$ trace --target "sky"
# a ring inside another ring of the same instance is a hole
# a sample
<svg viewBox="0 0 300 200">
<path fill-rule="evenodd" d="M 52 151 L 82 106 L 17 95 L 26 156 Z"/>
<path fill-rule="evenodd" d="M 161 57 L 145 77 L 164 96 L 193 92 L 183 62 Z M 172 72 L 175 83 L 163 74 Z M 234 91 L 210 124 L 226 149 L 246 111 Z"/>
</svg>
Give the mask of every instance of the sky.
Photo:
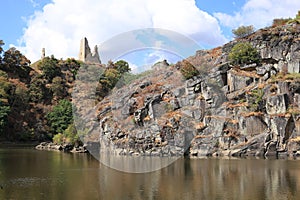
<svg viewBox="0 0 300 200">
<path fill-rule="evenodd" d="M 80 41 L 83 37 L 87 37 L 91 47 L 98 45 L 100 56 L 109 48 L 118 49 L 120 45 L 126 46 L 127 53 L 123 52 L 123 57 L 132 58 L 134 54 L 145 57 L 139 61 L 132 59 L 132 65 L 140 65 L 150 63 L 170 56 L 172 54 L 164 54 L 159 48 L 163 50 L 172 50 L 172 46 L 181 46 L 185 40 L 176 41 L 176 36 L 173 44 L 166 44 L 165 38 L 175 34 L 184 36 L 197 44 L 197 48 L 206 49 L 216 47 L 232 40 L 232 29 L 242 25 L 253 25 L 257 29 L 270 26 L 274 18 L 281 18 L 294 17 L 300 8 L 300 0 L 172 0 L 55 0 L 0 0 L 1 8 L 0 16 L 1 22 L 0 37 L 5 43 L 4 50 L 14 46 L 33 62 L 40 58 L 42 48 L 46 48 L 46 55 L 53 55 L 58 58 L 78 57 Z M 148 28 L 161 29 L 172 31 L 165 34 L 159 34 L 154 37 L 159 40 L 152 41 L 153 36 L 149 36 L 149 32 L 144 33 L 143 37 L 140 37 L 141 32 L 134 32 Z M 147 49 L 137 54 L 136 47 L 142 47 Z M 151 46 L 157 49 L 153 51 L 148 51 Z M 128 38 L 128 32 L 134 33 Z M 112 38 L 119 38 L 119 40 L 112 41 Z M 120 55 L 114 54 L 114 56 L 120 58 Z M 140 46 L 133 45 L 139 42 Z"/>
</svg>

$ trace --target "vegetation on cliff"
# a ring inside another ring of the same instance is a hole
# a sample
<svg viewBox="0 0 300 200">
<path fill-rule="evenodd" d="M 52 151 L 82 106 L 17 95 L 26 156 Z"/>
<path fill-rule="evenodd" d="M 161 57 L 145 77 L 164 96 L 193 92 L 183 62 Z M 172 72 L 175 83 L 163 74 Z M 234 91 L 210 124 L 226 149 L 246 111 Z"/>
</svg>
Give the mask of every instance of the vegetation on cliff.
<svg viewBox="0 0 300 200">
<path fill-rule="evenodd" d="M 233 35 L 234 33 L 235 38 L 242 38 L 247 36 L 253 33 L 254 33 L 255 29 L 252 25 L 248 25 L 250 26 L 241 26 L 237 28 L 232 30 Z"/>
<path fill-rule="evenodd" d="M 229 60 L 232 64 L 237 65 L 241 65 L 253 63 L 258 63 L 260 59 L 260 56 L 258 50 L 251 45 L 250 43 L 246 42 L 240 42 L 233 46 L 229 54 Z"/>
</svg>

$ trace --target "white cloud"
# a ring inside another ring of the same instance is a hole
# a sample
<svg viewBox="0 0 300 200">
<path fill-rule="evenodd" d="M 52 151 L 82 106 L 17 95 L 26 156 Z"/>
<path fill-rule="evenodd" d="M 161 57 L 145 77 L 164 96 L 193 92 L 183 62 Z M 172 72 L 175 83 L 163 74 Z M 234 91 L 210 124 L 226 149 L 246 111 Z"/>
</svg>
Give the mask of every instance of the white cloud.
<svg viewBox="0 0 300 200">
<path fill-rule="evenodd" d="M 53 2 L 44 6 L 43 10 L 34 14 L 28 21 L 28 26 L 24 31 L 24 35 L 19 39 L 20 43 L 17 48 L 21 50 L 28 58 L 34 61 L 40 58 L 42 48 L 46 48 L 46 55 L 54 54 L 56 58 L 77 57 L 78 54 L 80 39 L 87 36 L 90 45 L 100 44 L 99 52 L 101 57 L 101 43 L 118 34 L 136 29 L 147 28 L 160 28 L 172 30 L 191 37 L 199 43 L 214 46 L 224 43 L 226 39 L 222 34 L 217 19 L 205 12 L 198 9 L 195 4 L 195 0 L 125 0 L 53 0 Z"/>
<path fill-rule="evenodd" d="M 133 73 L 138 73 L 139 69 L 139 65 L 138 67 L 136 64 L 129 62 L 128 63 L 130 68 Z"/>
<path fill-rule="evenodd" d="M 248 0 L 246 4 L 242 7 L 241 11 L 236 13 L 233 15 L 229 15 L 225 13 L 215 13 L 214 16 L 219 20 L 222 25 L 232 28 L 235 28 L 241 25 L 253 25 L 257 28 L 260 28 L 271 25 L 273 18 L 283 18 L 294 17 L 297 13 L 300 7 L 300 1 L 298 0 Z"/>
<path fill-rule="evenodd" d="M 34 0 L 29 0 L 33 7 L 38 7 L 40 5 Z"/>
</svg>

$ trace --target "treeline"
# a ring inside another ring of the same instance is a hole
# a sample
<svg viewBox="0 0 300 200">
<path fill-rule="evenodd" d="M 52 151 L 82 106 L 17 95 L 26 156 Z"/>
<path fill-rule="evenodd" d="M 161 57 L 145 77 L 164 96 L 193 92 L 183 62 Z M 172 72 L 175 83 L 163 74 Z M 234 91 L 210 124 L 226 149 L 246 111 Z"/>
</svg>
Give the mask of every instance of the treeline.
<svg viewBox="0 0 300 200">
<path fill-rule="evenodd" d="M 64 60 L 55 58 L 54 56 L 46 57 L 32 64 L 20 51 L 14 48 L 4 51 L 2 47 L 5 43 L 0 39 L 0 141 L 16 141 L 20 142 L 35 141 L 49 141 L 53 139 L 57 142 L 67 142 L 74 143 L 79 142 L 79 136 L 74 126 L 72 112 L 72 90 L 76 79 L 76 75 L 79 69 L 84 63 L 72 58 Z M 130 71 L 128 63 L 124 61 L 119 61 L 115 63 L 111 62 L 106 65 L 98 66 L 104 68 L 104 72 L 99 81 L 99 86 L 97 89 L 99 100 L 105 96 L 114 86 L 123 73 Z"/>
</svg>

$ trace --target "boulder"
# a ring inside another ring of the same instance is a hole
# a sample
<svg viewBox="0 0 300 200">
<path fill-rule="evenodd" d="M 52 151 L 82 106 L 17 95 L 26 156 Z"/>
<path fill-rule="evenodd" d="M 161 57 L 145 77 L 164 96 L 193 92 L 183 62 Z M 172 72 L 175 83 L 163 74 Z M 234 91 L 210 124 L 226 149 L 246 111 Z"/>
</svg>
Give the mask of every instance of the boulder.
<svg viewBox="0 0 300 200">
<path fill-rule="evenodd" d="M 265 123 L 261 117 L 255 116 L 252 116 L 243 118 L 245 117 L 240 118 L 239 124 L 240 122 L 241 133 L 244 135 L 249 136 L 253 136 L 261 134 L 265 132 L 267 128 L 267 124 Z"/>
<path fill-rule="evenodd" d="M 273 66 L 272 64 L 267 64 L 260 66 L 256 67 L 256 73 L 259 75 L 264 75 L 269 72 L 270 72 L 270 71 Z"/>
<path fill-rule="evenodd" d="M 288 73 L 300 73 L 300 59 L 294 59 L 296 60 L 292 60 L 288 61 L 288 67 L 287 65 L 288 69 Z"/>
<path fill-rule="evenodd" d="M 247 64 L 240 67 L 240 69 L 248 71 L 251 71 L 255 69 L 257 65 L 256 63 L 250 63 L 252 64 Z"/>
<path fill-rule="evenodd" d="M 244 76 L 240 76 L 236 74 L 231 71 L 229 71 L 228 74 L 228 80 L 227 80 L 229 87 L 229 92 L 231 92 L 245 88 L 247 86 L 253 82 L 253 78 Z"/>
<path fill-rule="evenodd" d="M 266 110 L 267 114 L 271 115 L 278 114 L 282 114 L 286 113 L 288 104 L 288 95 L 286 94 L 279 94 L 281 95 L 269 96 L 267 97 L 266 104 Z"/>
</svg>

